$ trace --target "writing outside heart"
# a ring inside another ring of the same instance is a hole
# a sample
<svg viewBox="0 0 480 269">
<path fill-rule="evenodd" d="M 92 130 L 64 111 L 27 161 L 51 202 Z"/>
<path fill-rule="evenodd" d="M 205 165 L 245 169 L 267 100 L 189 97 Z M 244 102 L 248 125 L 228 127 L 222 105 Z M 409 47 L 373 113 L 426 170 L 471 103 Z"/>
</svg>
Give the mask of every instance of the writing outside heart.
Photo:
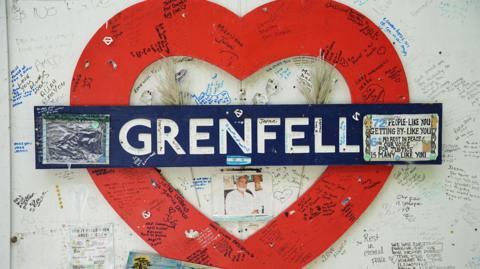
<svg viewBox="0 0 480 269">
<path fill-rule="evenodd" d="M 407 103 L 409 99 L 408 86 L 403 66 L 392 44 L 376 25 L 354 9 L 333 1 L 285 1 L 281 0 L 264 5 L 241 18 L 208 1 L 187 1 L 176 11 L 165 9 L 163 1 L 146 1 L 132 6 L 112 18 L 95 33 L 80 57 L 72 79 L 70 104 L 80 109 L 84 106 L 124 106 L 129 104 L 133 86 L 139 74 L 153 62 L 165 57 L 188 56 L 208 62 L 224 70 L 239 79 L 244 79 L 259 69 L 280 60 L 298 55 L 316 57 L 320 54 L 323 60 L 335 66 L 345 79 L 350 91 L 352 103 Z M 244 241 L 235 238 L 189 203 L 154 168 L 132 169 L 110 168 L 104 163 L 88 170 L 94 182 L 107 201 L 134 231 L 162 256 L 225 268 L 302 268 L 333 244 L 360 216 L 378 194 L 391 171 L 392 166 L 330 166 L 301 197 L 256 233 Z M 358 143 L 344 145 L 359 145 L 362 161 L 386 162 L 396 157 L 390 153 L 378 156 L 380 142 L 395 146 L 399 142 L 390 131 L 375 131 L 371 124 L 390 122 L 398 124 L 405 119 L 414 123 L 429 120 L 429 127 L 437 127 L 436 111 L 390 120 L 381 117 L 386 113 L 373 113 L 364 120 L 365 113 L 358 114 L 354 112 L 337 118 L 335 126 L 330 125 L 331 132 L 342 133 L 340 126 L 343 117 L 353 124 L 355 118 L 370 131 L 365 133 L 369 144 L 364 143 L 363 134 Z M 162 146 L 154 145 L 155 137 L 169 134 L 167 129 L 158 131 L 157 116 L 153 122 L 133 125 L 125 130 L 130 147 L 127 151 L 145 153 L 162 153 Z M 441 134 L 435 133 L 435 143 L 418 144 L 427 159 L 439 161 L 437 147 Z M 106 120 L 98 119 L 84 128 L 107 128 Z M 315 133 L 313 129 L 311 143 L 294 145 L 309 145 L 309 151 L 315 151 Z M 200 105 L 208 96 L 197 94 L 191 97 Z M 334 146 L 338 155 L 341 142 L 327 143 L 326 137 L 323 146 Z M 190 139 L 188 143 L 180 145 L 185 153 L 190 153 Z M 141 141 L 152 140 L 151 149 L 142 147 Z M 137 127 L 142 128 L 145 136 L 133 136 Z M 218 94 L 214 100 L 228 101 L 227 95 Z M 244 111 L 232 114 L 244 118 L 248 117 Z M 291 133 L 294 142 L 298 131 L 296 126 Z M 181 136 L 181 129 L 191 127 L 177 122 Z M 223 133 L 211 131 L 209 135 L 221 137 Z M 252 116 L 252 138 L 256 126 Z M 216 141 L 216 151 L 221 150 L 220 141 Z M 174 144 L 172 136 L 163 142 Z M 105 42 L 105 37 L 113 37 L 113 42 Z M 308 121 L 311 128 L 315 121 L 314 117 Z M 185 73 L 179 73 L 176 79 L 181 80 Z M 97 158 L 106 161 L 106 155 Z"/>
</svg>

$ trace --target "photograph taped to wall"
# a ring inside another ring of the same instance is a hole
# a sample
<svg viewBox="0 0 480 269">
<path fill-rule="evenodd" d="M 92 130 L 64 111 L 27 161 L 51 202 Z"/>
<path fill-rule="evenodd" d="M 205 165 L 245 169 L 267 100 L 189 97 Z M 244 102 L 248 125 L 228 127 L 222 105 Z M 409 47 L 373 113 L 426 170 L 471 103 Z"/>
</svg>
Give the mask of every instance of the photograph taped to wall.
<svg viewBox="0 0 480 269">
<path fill-rule="evenodd" d="M 229 221 L 242 221 L 265 220 L 271 219 L 273 215 L 272 178 L 270 174 L 266 173 L 239 172 L 237 173 L 228 173 L 215 175 L 212 185 L 212 203 L 213 213 L 212 215 L 214 220 Z"/>
<path fill-rule="evenodd" d="M 126 269 L 174 269 L 214 269 L 214 267 L 205 266 L 172 259 L 165 258 L 157 254 L 152 253 L 130 252 L 129 255 L 126 267 Z"/>
<path fill-rule="evenodd" d="M 97 115 L 50 114 L 42 116 L 42 163 L 47 164 L 109 164 L 109 131 L 110 127 L 109 120 L 109 115 Z"/>
</svg>

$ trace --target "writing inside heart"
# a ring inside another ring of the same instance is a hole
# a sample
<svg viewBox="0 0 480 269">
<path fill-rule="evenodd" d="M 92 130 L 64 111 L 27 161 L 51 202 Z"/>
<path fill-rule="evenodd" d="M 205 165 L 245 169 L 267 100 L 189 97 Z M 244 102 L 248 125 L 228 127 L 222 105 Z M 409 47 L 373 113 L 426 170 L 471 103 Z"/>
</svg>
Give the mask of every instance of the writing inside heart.
<svg viewBox="0 0 480 269">
<path fill-rule="evenodd" d="M 183 1 L 179 8 L 171 9 L 172 1 L 155 1 L 151 0 L 134 5 L 115 16 L 94 35 L 80 57 L 72 80 L 71 105 L 128 105 L 132 97 L 132 87 L 142 71 L 155 61 L 166 56 L 187 56 L 209 62 L 242 81 L 260 69 L 280 60 L 300 55 L 314 57 L 319 55 L 337 69 L 345 80 L 353 103 L 396 103 L 408 101 L 408 87 L 403 67 L 391 43 L 374 23 L 353 9 L 333 1 L 277 1 L 264 5 L 241 18 L 214 4 L 204 1 Z M 391 171 L 391 167 L 350 167 L 329 167 L 305 193 L 257 232 L 243 241 L 237 239 L 194 207 L 154 169 L 89 169 L 90 175 L 104 197 L 131 228 L 162 256 L 225 268 L 301 268 L 323 252 L 355 222 L 377 195 Z M 261 103 L 274 100 L 281 89 L 272 81 L 263 86 L 266 93 L 255 96 L 246 96 L 239 90 L 239 97 L 233 97 L 213 85 L 211 90 L 196 92 L 187 97 L 196 104 L 204 102 L 223 102 L 235 100 Z M 174 80 L 181 82 L 189 74 L 186 69 L 174 73 Z M 141 94 L 135 97 L 146 102 L 156 97 Z M 102 40 L 107 36 L 115 40 L 108 46 Z M 292 100 L 299 96 L 292 94 Z M 286 71 L 278 74 L 287 75 Z M 213 75 L 204 79 L 212 79 Z"/>
<path fill-rule="evenodd" d="M 350 103 L 350 97 L 346 83 L 342 76 L 330 65 L 317 58 L 300 56 L 284 59 L 265 67 L 244 80 L 240 80 L 220 69 L 208 63 L 188 57 L 178 57 L 164 58 L 149 65 L 139 76 L 133 86 L 129 105 L 192 105 L 283 104 L 308 103 L 314 89 L 319 90 L 319 86 L 311 84 L 328 79 L 331 87 L 328 91 L 322 103 Z M 240 239 L 246 239 L 291 204 L 319 177 L 326 167 L 320 166 L 294 166 L 292 167 L 255 167 L 256 171 L 248 170 L 236 173 L 224 173 L 232 169 L 225 167 L 197 168 L 162 168 L 162 174 L 174 188 L 184 195 L 187 200 L 210 219 L 214 213 L 215 203 L 221 203 L 226 201 L 213 199 L 212 180 L 223 180 L 217 177 L 222 175 L 254 175 L 259 172 L 270 176 L 261 184 L 268 185 L 261 191 L 270 198 L 262 203 L 271 203 L 268 216 L 255 215 L 247 222 L 235 222 L 233 217 L 229 222 L 219 222 L 221 226 Z M 252 181 L 246 195 L 253 197 L 255 193 Z M 139 165 L 148 162 L 149 154 L 138 160 Z M 173 104 L 168 96 L 181 95 Z M 235 111 L 236 116 L 241 117 L 242 111 Z M 317 77 L 325 74 L 330 74 L 326 77 Z"/>
</svg>

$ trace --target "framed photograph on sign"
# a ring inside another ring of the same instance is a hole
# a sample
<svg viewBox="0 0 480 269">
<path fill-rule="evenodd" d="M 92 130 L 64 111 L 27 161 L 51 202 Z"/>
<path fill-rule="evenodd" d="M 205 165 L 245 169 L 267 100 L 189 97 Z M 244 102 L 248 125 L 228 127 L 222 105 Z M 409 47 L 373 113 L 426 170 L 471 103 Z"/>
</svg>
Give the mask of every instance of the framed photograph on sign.
<svg viewBox="0 0 480 269">
<path fill-rule="evenodd" d="M 229 173 L 216 175 L 212 183 L 213 220 L 226 220 L 235 221 L 269 220 L 273 215 L 272 184 L 272 178 L 270 174 L 264 173 L 258 173 L 244 172 L 242 173 Z"/>
</svg>

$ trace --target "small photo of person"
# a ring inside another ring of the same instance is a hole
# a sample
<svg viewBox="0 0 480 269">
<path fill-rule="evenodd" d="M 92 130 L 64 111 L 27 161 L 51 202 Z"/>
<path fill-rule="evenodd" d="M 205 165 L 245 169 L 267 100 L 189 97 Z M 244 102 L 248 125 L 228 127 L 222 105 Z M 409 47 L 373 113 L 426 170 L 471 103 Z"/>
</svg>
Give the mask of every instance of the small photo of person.
<svg viewBox="0 0 480 269">
<path fill-rule="evenodd" d="M 223 186 L 221 186 L 223 191 L 223 203 L 221 211 L 217 210 L 216 209 L 217 215 L 220 211 L 224 217 L 232 216 L 238 217 L 259 216 L 265 216 L 271 214 L 272 203 L 270 202 L 272 199 L 271 188 L 270 180 L 265 181 L 263 174 L 231 174 L 229 175 L 223 175 Z M 213 208 L 218 208 L 219 204 L 217 203 Z"/>
<path fill-rule="evenodd" d="M 225 215 L 232 215 L 236 216 L 245 215 L 259 214 L 259 212 L 254 195 L 247 187 L 249 179 L 248 175 L 240 175 L 234 179 L 235 184 L 235 188 L 232 190 L 225 190 Z"/>
<path fill-rule="evenodd" d="M 267 173 L 260 173 L 229 173 L 217 174 L 212 181 L 212 219 L 219 221 L 248 221 L 267 220 L 273 218 L 273 194 L 272 187 L 273 183 L 271 174 Z"/>
</svg>

